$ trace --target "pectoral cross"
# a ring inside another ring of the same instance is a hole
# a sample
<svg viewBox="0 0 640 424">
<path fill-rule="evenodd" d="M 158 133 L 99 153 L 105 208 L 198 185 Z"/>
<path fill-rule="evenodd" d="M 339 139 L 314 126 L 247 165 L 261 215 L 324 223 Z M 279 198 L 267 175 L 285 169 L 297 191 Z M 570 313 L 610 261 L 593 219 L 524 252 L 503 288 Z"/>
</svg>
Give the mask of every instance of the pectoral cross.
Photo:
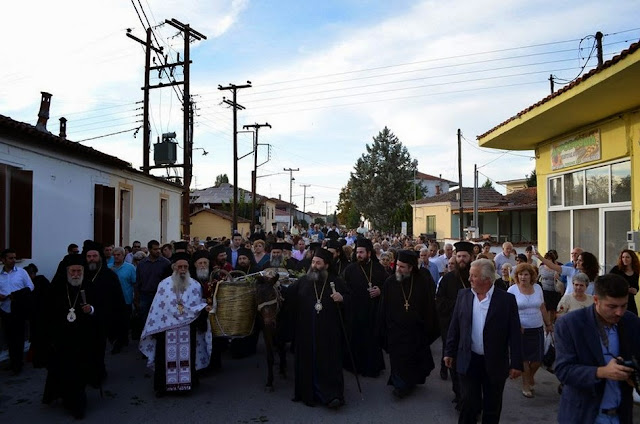
<svg viewBox="0 0 640 424">
<path fill-rule="evenodd" d="M 404 304 L 404 306 L 407 313 L 408 311 L 408 309 L 410 305 L 409 304 L 408 300 L 406 300 Z"/>
</svg>

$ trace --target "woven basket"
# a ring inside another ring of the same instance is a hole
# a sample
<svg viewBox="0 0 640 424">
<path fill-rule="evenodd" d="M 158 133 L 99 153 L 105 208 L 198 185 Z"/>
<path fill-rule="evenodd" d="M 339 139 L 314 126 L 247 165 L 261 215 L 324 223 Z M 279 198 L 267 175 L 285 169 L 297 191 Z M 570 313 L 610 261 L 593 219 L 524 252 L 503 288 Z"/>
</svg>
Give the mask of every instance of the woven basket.
<svg viewBox="0 0 640 424">
<path fill-rule="evenodd" d="M 216 313 L 209 316 L 213 335 L 219 337 L 243 337 L 252 334 L 257 308 L 255 289 L 255 283 L 245 281 L 241 282 L 233 282 L 221 281 L 216 294 L 217 306 Z"/>
</svg>

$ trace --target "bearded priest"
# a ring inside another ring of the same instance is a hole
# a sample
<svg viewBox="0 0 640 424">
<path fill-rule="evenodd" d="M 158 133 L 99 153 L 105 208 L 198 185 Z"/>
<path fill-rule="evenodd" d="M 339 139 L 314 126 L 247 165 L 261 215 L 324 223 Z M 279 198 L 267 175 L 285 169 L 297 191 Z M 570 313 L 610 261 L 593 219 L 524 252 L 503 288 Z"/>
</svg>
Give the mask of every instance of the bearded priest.
<svg viewBox="0 0 640 424">
<path fill-rule="evenodd" d="M 208 313 L 210 309 L 204 298 L 201 285 L 189 276 L 189 255 L 181 252 L 171 255 L 173 274 L 160 282 L 151 306 L 145 326 L 141 335 L 140 350 L 148 359 L 147 365 L 154 370 L 154 389 L 157 397 L 162 396 L 167 392 L 183 392 L 192 390 L 198 383 L 196 371 L 205 368 L 209 363 L 211 352 L 211 332 L 209 328 Z"/>
</svg>

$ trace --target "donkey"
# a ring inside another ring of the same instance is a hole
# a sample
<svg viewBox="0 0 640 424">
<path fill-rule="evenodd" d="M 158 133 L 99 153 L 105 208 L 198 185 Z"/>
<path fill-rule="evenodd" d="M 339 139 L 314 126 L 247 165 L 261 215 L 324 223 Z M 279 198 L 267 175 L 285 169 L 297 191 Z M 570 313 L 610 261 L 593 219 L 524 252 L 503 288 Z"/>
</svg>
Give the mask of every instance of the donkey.
<svg viewBox="0 0 640 424">
<path fill-rule="evenodd" d="M 278 350 L 280 361 L 279 369 L 280 375 L 286 378 L 287 367 L 286 360 L 286 352 L 285 347 L 278 336 L 277 325 L 278 314 L 280 310 L 282 302 L 282 298 L 278 282 L 279 276 L 276 272 L 269 270 L 256 278 L 256 294 L 258 313 L 262 324 L 263 334 L 267 356 L 267 382 L 265 388 L 266 391 L 271 392 L 274 390 L 273 383 L 274 348 Z"/>
</svg>

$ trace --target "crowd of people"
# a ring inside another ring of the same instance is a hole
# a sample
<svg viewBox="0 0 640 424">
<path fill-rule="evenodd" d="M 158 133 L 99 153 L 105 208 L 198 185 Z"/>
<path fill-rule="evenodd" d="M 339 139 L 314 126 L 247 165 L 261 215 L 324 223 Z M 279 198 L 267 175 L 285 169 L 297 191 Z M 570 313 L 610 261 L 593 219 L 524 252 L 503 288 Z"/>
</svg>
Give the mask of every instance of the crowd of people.
<svg viewBox="0 0 640 424">
<path fill-rule="evenodd" d="M 22 371 L 25 322 L 30 321 L 31 360 L 35 366 L 48 368 L 43 401 L 48 404 L 59 398 L 74 416 L 83 418 L 86 407 L 85 386 L 99 387 L 107 374 L 104 351 L 117 354 L 134 339 L 154 372 L 153 387 L 156 395 L 193 390 L 201 378 L 222 368 L 221 353 L 228 348 L 234 358 L 255 354 L 259 325 L 248 336 L 231 341 L 213 335 L 209 316 L 217 310 L 216 287 L 233 271 L 251 275 L 270 269 L 285 270 L 291 283 L 280 287 L 286 306 L 278 318 L 289 325 L 280 327 L 280 343 L 290 343 L 295 356 L 295 401 L 337 409 L 345 403 L 343 369 L 375 379 L 387 368 L 382 351 L 389 355 L 388 384 L 396 398 L 408 397 L 440 363 L 440 379 L 451 380 L 454 404 L 462 423 L 499 422 L 506 378 L 521 379 L 523 397 L 535 397 L 535 377 L 542 364 L 546 336 L 555 333 L 556 356 L 555 371 L 562 386 L 559 422 L 631 422 L 632 392 L 627 382 L 633 373 L 633 360 L 640 355 L 640 325 L 635 302 L 640 266 L 636 252 L 623 250 L 615 267 L 602 276 L 596 256 L 577 247 L 571 250 L 571 262 L 562 265 L 553 249 L 542 255 L 530 245 L 519 255 L 508 241 L 495 256 L 489 243 L 480 244 L 464 241 L 440 246 L 437 241 L 371 231 L 362 226 L 345 232 L 337 227 L 273 228 L 267 233 L 258 224 L 250 234 L 232 233 L 230 238 L 181 241 L 163 245 L 156 240 L 124 246 L 103 246 L 91 240 L 70 245 L 51 282 L 39 274 L 35 264 L 17 268 L 15 251 L 6 248 L 0 255 L 0 316 L 9 350 L 11 372 L 18 375 Z M 441 337 L 442 350 L 433 356 L 431 344 Z"/>
</svg>

